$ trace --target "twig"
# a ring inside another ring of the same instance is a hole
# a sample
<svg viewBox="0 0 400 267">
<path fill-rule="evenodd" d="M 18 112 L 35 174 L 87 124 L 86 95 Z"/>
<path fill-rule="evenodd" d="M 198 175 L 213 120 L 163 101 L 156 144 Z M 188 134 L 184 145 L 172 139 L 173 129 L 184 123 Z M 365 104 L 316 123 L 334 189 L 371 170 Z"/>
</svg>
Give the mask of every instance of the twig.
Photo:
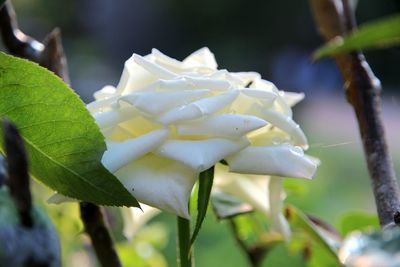
<svg viewBox="0 0 400 267">
<path fill-rule="evenodd" d="M 23 33 L 18 27 L 16 14 L 10 1 L 7 1 L 2 8 L 0 6 L 0 30 L 4 44 L 11 54 L 17 55 L 17 56 L 31 60 L 52 71 L 63 79 L 67 84 L 69 81 L 67 63 L 61 40 L 60 30 L 57 28 L 53 30 L 50 34 L 48 34 L 42 43 Z"/>
<path fill-rule="evenodd" d="M 385 228 L 394 224 L 394 216 L 400 211 L 400 193 L 394 170 L 392 161 L 388 151 L 381 114 L 381 85 L 379 80 L 375 77 L 364 56 L 360 51 L 336 56 L 335 59 L 345 81 L 345 90 L 347 99 L 354 109 L 358 122 L 367 162 L 379 218 L 381 226 Z M 351 32 L 356 28 L 354 11 L 350 5 L 349 0 L 310 0 L 317 26 L 323 36 L 327 41 L 337 36 L 343 36 Z"/>
<path fill-rule="evenodd" d="M 0 26 L 3 42 L 9 51 L 11 53 L 30 60 L 37 62 L 39 62 L 40 55 L 44 48 L 43 44 L 42 44 L 31 37 L 25 34 L 19 30 L 15 12 L 10 1 L 7 1 L 1 9 L 0 12 Z"/>
<path fill-rule="evenodd" d="M 104 267 L 120 267 L 122 266 L 119 259 L 117 254 L 112 240 L 107 227 L 103 219 L 103 216 L 99 207 L 93 204 L 85 202 L 80 202 L 80 209 L 81 217 L 85 227 L 85 230 L 91 239 L 95 251 L 100 263 Z"/>
<path fill-rule="evenodd" d="M 45 39 L 42 43 L 26 35 L 19 30 L 15 13 L 10 1 L 7 1 L 0 11 L 0 29 L 4 44 L 11 53 L 18 56 L 29 59 L 38 63 L 42 66 L 52 71 L 63 79 L 68 84 L 69 80 L 67 62 L 61 40 L 61 35 L 59 29 L 53 30 Z M 121 266 L 120 261 L 116 252 L 112 238 L 105 224 L 99 207 L 93 204 L 87 203 L 80 203 L 81 214 L 81 218 L 85 226 L 86 231 L 90 237 L 97 256 L 102 265 L 108 267 Z"/>
<path fill-rule="evenodd" d="M 28 172 L 28 164 L 27 157 L 22 139 L 18 132 L 17 127 L 8 121 L 4 121 L 3 124 L 5 143 L 5 148 L 7 157 L 8 173 L 8 178 L 6 182 L 10 191 L 10 194 L 14 200 L 19 214 L 21 224 L 23 227 L 30 228 L 33 226 L 33 222 L 31 214 L 32 206 L 32 201 L 30 189 L 30 178 Z"/>
</svg>

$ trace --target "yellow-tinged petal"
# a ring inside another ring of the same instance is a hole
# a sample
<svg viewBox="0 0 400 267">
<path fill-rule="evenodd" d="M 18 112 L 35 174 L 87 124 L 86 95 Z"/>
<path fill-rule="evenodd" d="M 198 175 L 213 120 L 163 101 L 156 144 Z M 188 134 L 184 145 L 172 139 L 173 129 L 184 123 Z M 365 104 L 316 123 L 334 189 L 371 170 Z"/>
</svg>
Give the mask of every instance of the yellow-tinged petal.
<svg viewBox="0 0 400 267">
<path fill-rule="evenodd" d="M 237 97 L 239 93 L 236 89 L 235 91 L 231 91 L 215 96 L 204 98 L 184 106 L 175 108 L 161 115 L 157 120 L 161 123 L 165 125 L 169 124 L 173 124 L 184 121 L 197 119 L 214 113 L 224 108 L 227 108 L 228 105 L 233 102 L 236 97 Z"/>
<path fill-rule="evenodd" d="M 199 90 L 182 90 L 178 91 L 156 92 L 136 92 L 125 95 L 120 98 L 120 100 L 125 101 L 133 105 L 138 109 L 151 115 L 157 115 L 168 110 L 178 106 L 186 105 L 193 101 L 197 100 L 207 95 L 210 91 L 206 89 L 201 89 Z"/>
<path fill-rule="evenodd" d="M 180 124 L 176 125 L 178 135 L 184 136 L 197 135 L 215 136 L 220 137 L 237 138 L 245 135 L 250 132 L 260 128 L 268 124 L 267 122 L 257 117 L 253 116 L 237 114 L 223 114 L 221 115 L 215 115 L 204 119 Z"/>
<path fill-rule="evenodd" d="M 201 172 L 210 168 L 227 156 L 239 151 L 250 144 L 246 138 L 242 138 L 236 141 L 227 139 L 217 138 L 212 138 L 210 139 L 194 141 L 184 140 L 169 140 L 159 147 L 156 153 L 161 156 L 170 158 L 180 162 L 188 166 L 197 172 Z"/>
<path fill-rule="evenodd" d="M 190 218 L 188 207 L 189 198 L 194 184 L 198 176 L 198 172 L 176 161 L 166 158 L 150 154 L 148 154 L 126 165 L 115 173 L 116 176 L 121 182 L 134 196 L 140 202 L 152 206 L 188 219 Z"/>
<path fill-rule="evenodd" d="M 217 69 L 218 66 L 216 62 L 214 54 L 206 47 L 205 47 L 196 51 L 187 57 L 183 60 L 183 64 L 187 67 L 192 67 L 203 66 L 214 69 Z"/>
<path fill-rule="evenodd" d="M 127 239 L 130 240 L 135 236 L 143 225 L 152 218 L 158 214 L 160 210 L 144 204 L 141 204 L 141 209 L 133 208 L 122 208 L 123 227 L 124 225 L 123 232 Z"/>
<path fill-rule="evenodd" d="M 300 126 L 289 117 L 281 113 L 266 109 L 264 109 L 260 111 L 261 113 L 261 117 L 267 121 L 268 122 L 277 127 L 291 136 L 295 145 L 300 146 L 307 150 L 308 146 L 308 142 L 306 137 Z"/>
<path fill-rule="evenodd" d="M 126 108 L 113 109 L 106 111 L 102 111 L 96 112 L 92 114 L 100 128 L 105 129 L 111 127 L 117 126 L 119 123 L 132 119 L 132 117 L 138 116 L 138 114 L 137 110 L 132 107 L 124 107 Z"/>
<path fill-rule="evenodd" d="M 102 162 L 105 167 L 111 172 L 115 172 L 119 169 L 127 164 L 152 151 L 159 147 L 168 137 L 169 133 L 169 129 L 160 129 L 138 137 L 129 139 L 119 142 L 107 142 L 107 149 L 102 158 Z"/>
<path fill-rule="evenodd" d="M 318 163 L 315 159 L 304 154 L 303 150 L 299 147 L 296 147 L 289 144 L 284 144 L 280 145 L 259 147 L 254 147 L 250 146 L 231 156 L 226 158 L 229 165 L 230 171 L 242 173 L 254 174 L 273 175 L 277 176 L 290 177 L 311 179 L 315 174 Z"/>
<path fill-rule="evenodd" d="M 214 185 L 213 190 L 220 190 L 224 192 L 234 196 L 238 198 L 242 201 L 250 205 L 254 208 L 268 215 L 270 211 L 269 203 L 268 198 L 268 191 L 267 184 L 269 177 L 267 176 L 260 176 L 248 175 L 233 173 L 228 171 L 228 167 L 218 163 L 215 167 L 215 174 Z"/>
</svg>

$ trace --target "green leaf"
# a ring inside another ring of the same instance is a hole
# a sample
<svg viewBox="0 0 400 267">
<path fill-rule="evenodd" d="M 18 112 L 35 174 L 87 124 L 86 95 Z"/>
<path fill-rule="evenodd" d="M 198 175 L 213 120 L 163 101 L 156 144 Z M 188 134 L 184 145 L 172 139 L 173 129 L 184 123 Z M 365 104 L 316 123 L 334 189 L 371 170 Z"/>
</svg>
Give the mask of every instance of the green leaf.
<svg viewBox="0 0 400 267">
<path fill-rule="evenodd" d="M 342 235 L 346 235 L 350 232 L 356 230 L 379 229 L 379 220 L 376 214 L 371 214 L 366 212 L 360 211 L 354 211 L 345 214 L 341 217 L 338 226 L 339 224 L 339 229 Z"/>
<path fill-rule="evenodd" d="M 335 243 L 334 245 L 333 239 L 329 237 L 327 233 L 320 228 L 319 228 L 302 212 L 294 206 L 288 206 L 286 210 L 286 216 L 288 220 L 292 227 L 297 228 L 303 229 L 311 238 L 335 259 L 337 259 L 337 247 Z M 337 260 L 339 266 L 342 264 Z"/>
<path fill-rule="evenodd" d="M 325 45 L 314 52 L 313 57 L 315 59 L 320 59 L 324 57 L 331 56 L 356 50 L 373 48 L 386 47 L 400 44 L 400 15 L 395 15 L 372 22 L 366 23 L 349 35 L 343 38 L 339 37 L 333 39 Z"/>
<path fill-rule="evenodd" d="M 25 142 L 31 166 L 30 171 L 36 178 L 54 190 L 66 196 L 100 205 L 123 206 L 140 206 L 136 200 L 111 173 L 106 170 L 101 163 L 101 157 L 106 148 L 104 138 L 94 120 L 79 97 L 59 78 L 49 71 L 29 61 L 13 57 L 0 53 L 0 118 L 7 117 L 16 124 Z"/>
<path fill-rule="evenodd" d="M 0 8 L 1 8 L 3 4 L 4 4 L 6 0 L 0 0 Z"/>
<path fill-rule="evenodd" d="M 190 221 L 181 217 L 177 216 L 177 228 L 178 226 L 177 232 L 178 236 L 177 241 L 178 239 L 177 246 L 177 253 L 178 251 L 177 260 L 178 266 L 183 267 L 192 267 L 191 260 L 191 253 L 190 232 Z"/>
<path fill-rule="evenodd" d="M 197 217 L 195 228 L 191 239 L 191 245 L 193 244 L 196 239 L 201 227 L 206 215 L 209 201 L 213 182 L 214 174 L 214 167 L 212 167 L 200 173 L 198 194 L 197 207 L 198 212 Z"/>
</svg>

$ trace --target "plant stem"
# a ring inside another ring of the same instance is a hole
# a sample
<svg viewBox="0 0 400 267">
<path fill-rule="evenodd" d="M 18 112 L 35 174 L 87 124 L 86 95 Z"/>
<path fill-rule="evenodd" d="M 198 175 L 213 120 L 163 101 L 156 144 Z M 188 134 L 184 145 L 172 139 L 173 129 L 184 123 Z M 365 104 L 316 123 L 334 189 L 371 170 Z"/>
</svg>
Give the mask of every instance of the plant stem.
<svg viewBox="0 0 400 267">
<path fill-rule="evenodd" d="M 394 217 L 400 210 L 400 193 L 391 158 L 389 154 L 383 126 L 381 111 L 381 85 L 379 80 L 375 77 L 364 56 L 361 52 L 358 51 L 347 54 L 339 55 L 335 57 L 338 66 L 345 81 L 345 91 L 348 102 L 353 106 L 358 122 L 370 176 L 379 218 L 381 226 L 385 228 L 394 225 Z M 343 36 L 353 31 L 356 27 L 354 10 L 352 8 L 348 0 L 310 0 L 317 26 L 323 36 L 327 41 L 336 36 Z"/>
<path fill-rule="evenodd" d="M 121 264 L 114 246 L 113 241 L 106 225 L 103 219 L 103 214 L 98 206 L 90 203 L 85 202 L 81 202 L 80 207 L 81 217 L 84 224 L 85 230 L 91 239 L 95 251 L 101 266 L 106 267 L 121 267 Z"/>
<path fill-rule="evenodd" d="M 190 238 L 191 234 L 190 225 L 190 221 L 186 219 L 182 218 L 178 216 L 177 219 L 177 232 L 178 236 L 177 243 L 177 252 L 178 256 L 177 258 L 178 266 L 183 267 L 192 267 L 192 254 L 193 248 L 191 251 L 190 246 Z"/>
<path fill-rule="evenodd" d="M 8 175 L 6 182 L 10 191 L 10 194 L 14 200 L 16 206 L 20 217 L 20 222 L 23 227 L 29 228 L 33 228 L 33 221 L 31 212 L 32 210 L 32 199 L 30 189 L 30 179 L 28 171 L 28 162 L 23 141 L 15 125 L 6 120 L 3 123 L 3 127 L 5 143 L 5 148 L 7 157 Z"/>
</svg>

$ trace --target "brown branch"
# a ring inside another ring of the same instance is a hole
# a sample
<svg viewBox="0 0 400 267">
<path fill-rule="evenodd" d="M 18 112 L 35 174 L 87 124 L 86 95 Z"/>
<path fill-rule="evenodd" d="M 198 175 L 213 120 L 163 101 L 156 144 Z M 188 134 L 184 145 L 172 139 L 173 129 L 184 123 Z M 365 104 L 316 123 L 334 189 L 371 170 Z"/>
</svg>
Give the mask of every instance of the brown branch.
<svg viewBox="0 0 400 267">
<path fill-rule="evenodd" d="M 59 29 L 54 30 L 44 39 L 43 44 L 24 34 L 19 30 L 15 13 L 10 1 L 7 1 L 0 11 L 0 29 L 4 43 L 8 50 L 14 55 L 29 59 L 38 63 L 42 66 L 52 71 L 63 79 L 68 84 L 69 80 L 67 62 L 61 40 L 61 35 Z M 84 203 L 80 203 L 81 218 L 85 226 L 86 231 L 90 237 L 97 256 L 102 265 L 108 267 L 117 267 L 121 266 L 120 261 L 116 252 L 112 238 L 105 224 L 99 207 L 93 204 L 82 202 Z"/>
<path fill-rule="evenodd" d="M 16 206 L 19 214 L 21 224 L 23 227 L 30 228 L 33 226 L 33 220 L 31 215 L 32 205 L 32 201 L 30 189 L 30 178 L 28 172 L 28 162 L 22 138 L 19 134 L 17 128 L 13 124 L 8 121 L 4 121 L 3 125 L 5 144 L 5 149 L 7 157 L 8 173 L 8 178 L 6 182 Z"/>
<path fill-rule="evenodd" d="M 118 267 L 122 266 L 119 259 L 113 244 L 113 241 L 108 231 L 107 225 L 105 224 L 101 210 L 98 206 L 87 202 L 81 202 L 80 205 L 80 209 L 81 217 L 85 227 L 85 230 L 90 237 L 92 241 L 93 246 L 99 261 L 103 267 Z"/>
<path fill-rule="evenodd" d="M 57 28 L 47 35 L 43 42 L 40 42 L 22 32 L 18 27 L 16 14 L 10 1 L 7 1 L 2 8 L 0 6 L 0 30 L 3 42 L 5 46 L 11 54 L 31 60 L 52 71 L 63 79 L 67 84 L 69 81 L 67 63 L 61 40 L 60 30 Z"/>
<path fill-rule="evenodd" d="M 381 85 L 379 80 L 375 77 L 364 56 L 360 51 L 339 55 L 335 57 L 338 66 L 345 81 L 345 91 L 348 102 L 353 106 L 358 122 L 367 162 L 379 218 L 382 227 L 386 227 L 394 225 L 394 216 L 400 211 L 400 193 L 394 170 L 392 161 L 388 151 L 382 119 L 381 108 Z M 317 26 L 326 41 L 338 36 L 343 36 L 353 31 L 356 27 L 354 11 L 350 5 L 348 0 L 310 0 Z"/>
<path fill-rule="evenodd" d="M 40 55 L 44 48 L 43 44 L 35 40 L 31 37 L 25 34 L 19 30 L 16 15 L 12 5 L 10 1 L 7 1 L 1 9 L 0 12 L 0 26 L 3 42 L 6 47 L 9 51 L 11 53 L 30 60 L 37 62 L 39 61 Z"/>
</svg>

